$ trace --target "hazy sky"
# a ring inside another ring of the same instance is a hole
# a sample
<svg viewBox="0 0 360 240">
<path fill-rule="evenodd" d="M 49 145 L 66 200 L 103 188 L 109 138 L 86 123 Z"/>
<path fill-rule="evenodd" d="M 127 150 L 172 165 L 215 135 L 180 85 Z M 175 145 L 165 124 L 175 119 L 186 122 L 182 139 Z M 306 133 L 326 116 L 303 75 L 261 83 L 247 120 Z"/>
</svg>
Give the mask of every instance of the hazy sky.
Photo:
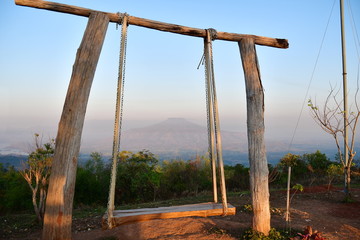
<svg viewBox="0 0 360 240">
<path fill-rule="evenodd" d="M 342 78 L 340 34 L 339 0 L 294 0 L 212 1 L 194 0 L 171 1 L 157 0 L 153 1 L 141 0 L 122 1 L 106 0 L 62 0 L 63 3 L 110 12 L 127 12 L 129 15 L 198 28 L 214 28 L 220 31 L 289 39 L 289 50 L 258 46 L 257 50 L 265 93 L 266 131 L 268 137 L 290 142 L 312 73 L 332 7 L 335 2 L 321 53 L 308 96 L 321 102 L 329 91 L 330 85 L 341 87 Z M 55 137 L 76 53 L 87 23 L 87 18 L 25 7 L 17 6 L 11 0 L 2 0 L 0 7 L 0 148 L 10 144 L 31 142 L 32 134 L 36 132 Z M 181 117 L 202 125 L 206 125 L 204 69 L 197 67 L 203 53 L 203 39 L 168 33 L 129 25 L 126 73 L 124 113 L 124 129 L 149 125 L 173 117 Z M 216 40 L 213 44 L 215 73 L 222 129 L 246 132 L 246 102 L 243 72 L 237 43 Z M 110 22 L 89 99 L 84 132 L 89 137 L 100 131 L 111 137 L 115 106 L 120 33 L 115 24 Z M 359 62 L 359 41 L 356 49 L 349 9 L 350 3 L 356 28 L 360 30 L 360 0 L 345 0 L 349 92 L 354 94 Z M 310 117 L 309 110 L 305 107 L 294 142 L 332 139 L 323 133 Z"/>
</svg>

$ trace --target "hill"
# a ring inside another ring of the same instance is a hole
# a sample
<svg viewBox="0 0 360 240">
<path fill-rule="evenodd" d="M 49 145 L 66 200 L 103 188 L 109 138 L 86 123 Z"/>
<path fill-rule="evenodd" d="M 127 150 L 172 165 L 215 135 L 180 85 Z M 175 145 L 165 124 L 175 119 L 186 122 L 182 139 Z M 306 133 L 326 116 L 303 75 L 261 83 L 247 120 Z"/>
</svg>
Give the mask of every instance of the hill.
<svg viewBox="0 0 360 240">
<path fill-rule="evenodd" d="M 135 152 L 145 149 L 149 150 L 159 156 L 160 160 L 177 158 L 186 159 L 191 158 L 197 154 L 202 155 L 206 154 L 208 147 L 208 143 L 207 128 L 191 122 L 183 118 L 171 118 L 156 124 L 141 128 L 135 128 L 123 132 L 121 138 L 121 150 L 126 150 Z M 248 162 L 247 136 L 246 133 L 226 131 L 221 131 L 224 160 L 226 164 L 234 164 L 241 163 L 247 166 Z M 89 139 L 84 140 L 84 144 L 82 147 L 82 153 L 88 153 L 95 150 L 103 153 L 107 155 L 111 155 L 112 138 L 109 137 L 101 139 L 97 138 L 92 141 Z M 283 142 L 272 140 L 267 140 L 267 149 L 270 163 L 277 162 L 279 155 L 286 152 L 287 145 Z"/>
<path fill-rule="evenodd" d="M 192 158 L 197 155 L 203 155 L 207 154 L 208 144 L 207 128 L 182 118 L 170 118 L 166 120 L 146 127 L 130 129 L 122 132 L 121 143 L 121 150 L 125 150 L 135 152 L 145 149 L 150 151 L 157 155 L 160 160 L 169 159 L 182 159 L 186 160 Z M 89 154 L 96 151 L 102 153 L 106 159 L 110 159 L 112 148 L 112 136 L 111 123 L 106 121 L 106 124 L 94 124 L 87 129 L 83 134 L 79 162 L 83 162 L 89 159 Z M 242 132 L 234 132 L 221 130 L 223 150 L 223 156 L 225 164 L 234 165 L 240 163 L 244 165 L 248 165 L 247 134 Z M 270 138 L 266 138 L 266 146 L 268 162 L 271 164 L 276 164 L 282 156 L 286 154 L 288 150 L 288 143 L 276 140 Z M 334 145 L 330 144 L 325 145 L 313 144 L 310 143 L 294 144 L 292 152 L 299 154 L 315 152 L 318 149 L 325 153 L 331 158 L 335 155 L 335 150 Z M 0 149 L 0 160 L 4 163 L 9 163 L 18 167 L 20 162 L 27 157 L 17 153 L 16 146 L 21 147 L 13 144 L 11 148 L 14 154 L 7 154 L 12 151 Z M 98 125 L 107 127 L 99 128 Z"/>
</svg>

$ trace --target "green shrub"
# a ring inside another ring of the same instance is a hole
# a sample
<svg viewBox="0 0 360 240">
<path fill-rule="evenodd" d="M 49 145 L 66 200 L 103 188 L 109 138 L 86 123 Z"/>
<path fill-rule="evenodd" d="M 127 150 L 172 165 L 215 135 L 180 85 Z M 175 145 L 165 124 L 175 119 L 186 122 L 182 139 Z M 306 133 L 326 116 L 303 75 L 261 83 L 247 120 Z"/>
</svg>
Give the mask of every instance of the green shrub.
<svg viewBox="0 0 360 240">
<path fill-rule="evenodd" d="M 266 236 L 262 233 L 256 231 L 252 229 L 246 230 L 243 235 L 241 239 L 246 240 L 283 240 L 287 239 L 287 236 L 283 236 L 285 235 L 283 234 L 275 229 L 276 228 L 271 228 L 271 229 L 268 236 Z"/>
<path fill-rule="evenodd" d="M 78 166 L 77 173 L 75 189 L 75 194 L 74 198 L 75 204 L 83 204 L 87 205 L 98 204 L 105 206 L 107 202 L 108 197 L 108 193 L 110 182 L 110 168 L 104 164 L 101 154 L 96 152 L 90 154 L 90 159 L 82 166 Z"/>
<path fill-rule="evenodd" d="M 26 182 L 19 172 L 12 166 L 6 168 L 2 166 L 0 168 L 0 213 L 28 210 L 32 209 L 31 194 L 30 190 Z"/>
</svg>

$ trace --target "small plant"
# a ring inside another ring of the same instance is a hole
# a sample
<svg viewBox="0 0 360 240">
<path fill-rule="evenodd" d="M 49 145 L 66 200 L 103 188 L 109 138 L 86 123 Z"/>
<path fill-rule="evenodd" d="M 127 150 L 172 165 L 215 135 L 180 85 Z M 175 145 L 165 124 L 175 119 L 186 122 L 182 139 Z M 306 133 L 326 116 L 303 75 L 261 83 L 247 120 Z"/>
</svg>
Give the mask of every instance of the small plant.
<svg viewBox="0 0 360 240">
<path fill-rule="evenodd" d="M 290 199 L 288 199 L 286 212 L 285 215 L 285 219 L 287 223 L 287 226 L 291 232 L 290 221 L 291 221 L 290 218 L 290 204 L 293 198 L 298 191 L 302 192 L 304 189 L 304 187 L 300 184 L 296 184 L 291 188 L 295 190 L 292 195 Z"/>
<path fill-rule="evenodd" d="M 226 233 L 226 231 L 222 229 L 215 226 L 212 227 L 207 231 L 211 234 L 225 235 Z"/>
<path fill-rule="evenodd" d="M 283 213 L 283 210 L 279 208 L 271 207 L 270 210 L 271 214 L 280 215 L 284 214 Z"/>
<path fill-rule="evenodd" d="M 304 188 L 301 184 L 297 184 L 293 186 L 292 189 L 296 190 L 294 194 L 298 191 L 302 192 L 304 189 Z"/>
<path fill-rule="evenodd" d="M 301 184 L 296 184 L 291 188 L 295 190 L 292 194 L 291 198 L 290 199 L 290 203 L 291 201 L 295 195 L 298 191 L 303 192 L 304 188 Z"/>
<path fill-rule="evenodd" d="M 283 240 L 288 239 L 287 237 L 282 234 L 274 228 L 271 228 L 271 229 L 268 236 L 265 236 L 263 233 L 255 231 L 256 230 L 250 229 L 245 231 L 241 239 L 244 240 Z"/>
<path fill-rule="evenodd" d="M 242 210 L 245 212 L 252 212 L 253 210 L 253 208 L 251 204 L 245 204 L 242 206 Z"/>
<path fill-rule="evenodd" d="M 320 231 L 319 233 L 316 229 L 314 232 L 311 226 L 307 226 L 304 230 L 304 234 L 298 233 L 298 235 L 293 238 L 289 238 L 292 240 L 326 240 L 326 238 L 322 237 Z"/>
<path fill-rule="evenodd" d="M 270 206 L 270 210 L 271 214 L 281 215 L 283 214 L 283 210 L 279 208 L 271 207 Z M 244 212 L 252 212 L 253 210 L 253 208 L 251 204 L 246 204 L 242 206 L 241 209 Z"/>
</svg>

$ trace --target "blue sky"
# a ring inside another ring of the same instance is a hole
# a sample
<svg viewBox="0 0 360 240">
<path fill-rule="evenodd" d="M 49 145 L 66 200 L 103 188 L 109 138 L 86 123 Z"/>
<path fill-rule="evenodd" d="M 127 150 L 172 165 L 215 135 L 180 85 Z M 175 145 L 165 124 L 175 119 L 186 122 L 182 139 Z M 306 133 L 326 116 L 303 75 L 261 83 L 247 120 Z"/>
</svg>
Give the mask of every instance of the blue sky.
<svg viewBox="0 0 360 240">
<path fill-rule="evenodd" d="M 289 50 L 258 46 L 257 50 L 265 93 L 266 137 L 290 141 L 307 89 L 334 0 L 304 0 L 202 1 L 183 0 L 179 1 L 150 1 L 62 0 L 63 3 L 110 12 L 125 12 L 133 16 L 198 28 L 214 28 L 220 31 L 289 39 Z M 31 143 L 33 133 L 38 132 L 50 137 L 55 137 L 76 53 L 86 26 L 87 18 L 25 7 L 16 6 L 13 1 L 3 0 L 0 4 L 0 148 L 11 145 Z M 181 117 L 202 125 L 206 125 L 204 72 L 203 68 L 196 69 L 202 55 L 203 39 L 129 26 L 128 38 L 124 112 L 124 128 L 142 127 L 173 117 Z M 222 129 L 246 132 L 246 103 L 243 72 L 237 42 L 214 41 L 213 46 L 216 81 Z M 94 136 L 100 131 L 111 137 L 114 117 L 120 34 L 115 25 L 110 23 L 92 87 L 85 123 L 84 136 Z M 338 0 L 336 0 L 322 50 L 308 96 L 322 101 L 328 92 L 331 84 L 340 87 L 342 81 L 339 8 Z M 360 0 L 345 0 L 349 93 L 355 93 L 359 57 L 354 40 L 348 5 L 350 3 L 356 27 L 360 29 Z M 295 143 L 315 141 L 331 141 L 331 137 L 322 132 L 309 115 L 309 111 L 305 107 L 295 139 Z"/>
</svg>

